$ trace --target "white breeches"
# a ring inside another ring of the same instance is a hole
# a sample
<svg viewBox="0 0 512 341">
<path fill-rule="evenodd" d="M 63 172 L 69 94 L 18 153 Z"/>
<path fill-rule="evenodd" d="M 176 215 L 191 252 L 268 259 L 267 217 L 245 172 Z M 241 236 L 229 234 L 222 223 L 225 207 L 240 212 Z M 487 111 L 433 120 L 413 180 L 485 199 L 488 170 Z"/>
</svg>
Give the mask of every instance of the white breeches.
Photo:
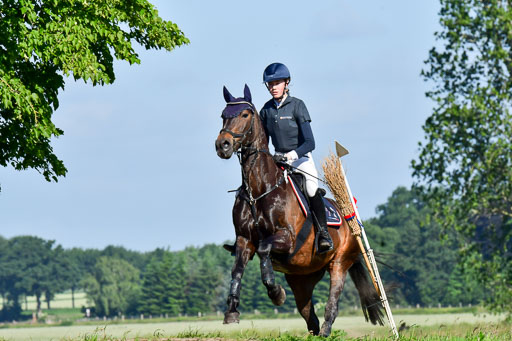
<svg viewBox="0 0 512 341">
<path fill-rule="evenodd" d="M 292 166 L 297 168 L 300 173 L 304 174 L 306 180 L 306 184 L 307 194 L 310 198 L 314 196 L 318 188 L 318 173 L 311 153 L 307 153 L 306 155 L 296 160 L 291 162 Z"/>
</svg>

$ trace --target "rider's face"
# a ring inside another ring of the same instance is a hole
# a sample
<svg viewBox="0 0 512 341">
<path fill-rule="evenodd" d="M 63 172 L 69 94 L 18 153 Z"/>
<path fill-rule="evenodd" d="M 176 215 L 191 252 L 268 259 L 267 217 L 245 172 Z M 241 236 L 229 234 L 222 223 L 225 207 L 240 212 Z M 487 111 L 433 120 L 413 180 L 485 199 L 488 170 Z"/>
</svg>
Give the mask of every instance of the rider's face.
<svg viewBox="0 0 512 341">
<path fill-rule="evenodd" d="M 279 99 L 283 97 L 287 82 L 284 80 L 276 80 L 267 83 L 267 87 L 270 93 L 273 97 L 275 99 Z"/>
</svg>

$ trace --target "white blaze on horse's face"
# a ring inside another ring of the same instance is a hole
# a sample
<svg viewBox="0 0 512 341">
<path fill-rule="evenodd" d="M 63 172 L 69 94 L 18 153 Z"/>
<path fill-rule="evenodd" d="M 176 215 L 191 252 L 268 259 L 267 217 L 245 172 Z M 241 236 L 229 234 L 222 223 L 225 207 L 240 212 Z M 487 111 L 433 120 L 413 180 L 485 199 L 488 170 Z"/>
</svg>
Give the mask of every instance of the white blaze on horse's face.
<svg viewBox="0 0 512 341">
<path fill-rule="evenodd" d="M 254 114 L 249 110 L 243 110 L 238 116 L 223 120 L 223 127 L 215 143 L 218 156 L 225 159 L 229 159 L 233 153 L 237 151 L 247 139 L 252 129 Z"/>
</svg>

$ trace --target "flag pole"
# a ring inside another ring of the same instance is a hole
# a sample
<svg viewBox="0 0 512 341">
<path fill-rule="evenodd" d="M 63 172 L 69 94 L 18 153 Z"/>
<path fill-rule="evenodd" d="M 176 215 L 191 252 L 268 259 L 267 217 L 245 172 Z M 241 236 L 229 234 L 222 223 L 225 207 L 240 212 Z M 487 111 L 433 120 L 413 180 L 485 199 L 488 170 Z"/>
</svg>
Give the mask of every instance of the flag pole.
<svg viewBox="0 0 512 341">
<path fill-rule="evenodd" d="M 386 312 L 390 326 L 396 339 L 400 338 L 398 332 L 385 291 L 378 269 L 372 248 L 371 248 L 367 238 L 363 224 L 356 205 L 348 182 L 343 167 L 340 161 L 341 170 L 352 206 L 358 223 L 360 227 L 362 238 L 363 236 L 364 246 L 360 236 L 356 236 L 368 269 L 376 290 L 379 295 Z M 349 153 L 347 149 L 340 144 L 339 142 L 335 141 L 337 156 L 340 158 Z"/>
</svg>

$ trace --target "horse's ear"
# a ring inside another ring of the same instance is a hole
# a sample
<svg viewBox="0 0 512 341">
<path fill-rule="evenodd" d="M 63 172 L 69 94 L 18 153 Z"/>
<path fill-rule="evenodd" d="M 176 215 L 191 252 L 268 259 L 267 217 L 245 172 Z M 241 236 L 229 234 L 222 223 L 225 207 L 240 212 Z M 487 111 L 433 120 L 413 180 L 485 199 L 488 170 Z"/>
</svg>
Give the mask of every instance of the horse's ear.
<svg viewBox="0 0 512 341">
<path fill-rule="evenodd" d="M 226 87 L 224 85 L 223 90 L 223 92 L 224 98 L 227 103 L 236 101 L 235 100 L 235 99 L 230 93 Z"/>
<path fill-rule="evenodd" d="M 246 83 L 244 89 L 244 97 L 245 101 L 252 103 L 252 98 L 251 93 L 249 88 Z"/>
</svg>

